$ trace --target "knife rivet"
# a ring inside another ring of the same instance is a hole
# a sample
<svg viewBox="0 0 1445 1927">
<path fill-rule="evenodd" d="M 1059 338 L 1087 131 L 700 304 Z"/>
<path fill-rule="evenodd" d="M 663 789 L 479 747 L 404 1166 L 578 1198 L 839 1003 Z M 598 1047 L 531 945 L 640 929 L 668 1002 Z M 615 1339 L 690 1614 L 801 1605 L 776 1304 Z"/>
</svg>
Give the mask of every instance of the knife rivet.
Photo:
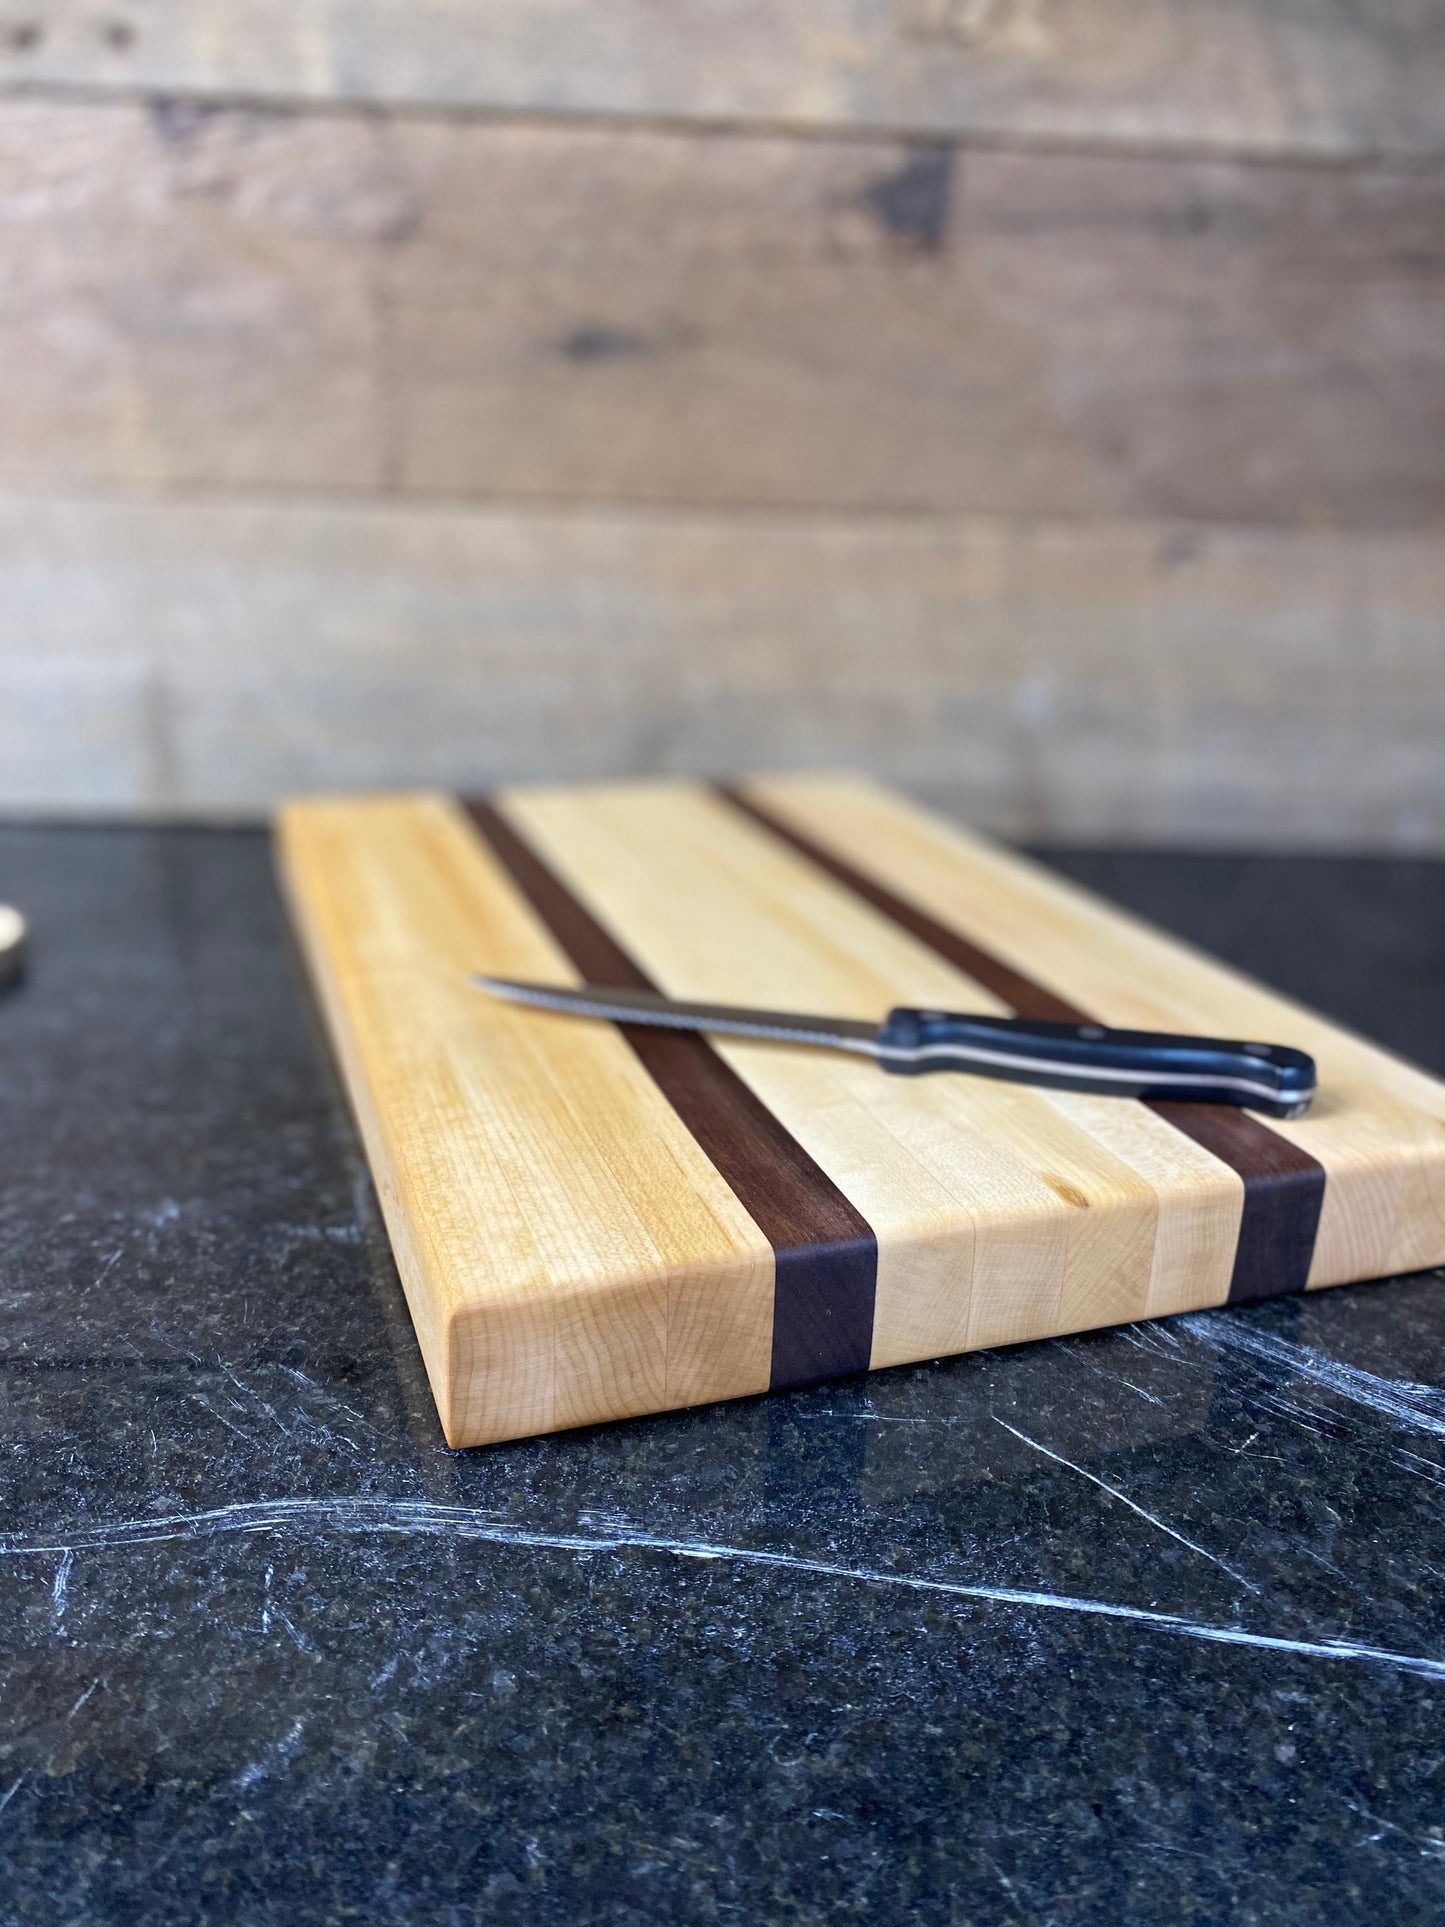
<svg viewBox="0 0 1445 1927">
<path fill-rule="evenodd" d="M 1082 1039 L 1092 1041 L 1102 1040 L 1106 1036 L 1105 1028 L 1095 1024 L 1087 1024 L 1078 1026 L 1077 1035 Z"/>
</svg>

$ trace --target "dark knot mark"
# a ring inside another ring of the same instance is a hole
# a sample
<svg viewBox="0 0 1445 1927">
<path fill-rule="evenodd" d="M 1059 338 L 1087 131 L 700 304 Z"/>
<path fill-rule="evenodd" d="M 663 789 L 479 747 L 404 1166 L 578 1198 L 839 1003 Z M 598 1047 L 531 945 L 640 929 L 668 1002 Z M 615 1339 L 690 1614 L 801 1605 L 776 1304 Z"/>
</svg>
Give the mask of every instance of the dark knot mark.
<svg viewBox="0 0 1445 1927">
<path fill-rule="evenodd" d="M 633 331 L 593 323 L 581 325 L 564 336 L 559 343 L 560 351 L 567 359 L 582 363 L 642 359 L 656 353 L 656 345 L 646 337 Z"/>
<path fill-rule="evenodd" d="M 900 169 L 869 184 L 860 199 L 886 233 L 920 253 L 938 253 L 946 239 L 953 184 L 956 151 L 952 145 L 940 144 L 916 149 Z"/>
</svg>

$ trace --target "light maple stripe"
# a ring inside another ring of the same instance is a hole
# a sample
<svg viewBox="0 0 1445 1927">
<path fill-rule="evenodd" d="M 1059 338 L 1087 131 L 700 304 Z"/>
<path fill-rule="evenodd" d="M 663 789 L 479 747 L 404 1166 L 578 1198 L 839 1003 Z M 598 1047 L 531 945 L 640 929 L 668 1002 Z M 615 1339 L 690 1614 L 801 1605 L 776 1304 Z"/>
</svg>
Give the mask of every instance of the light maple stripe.
<svg viewBox="0 0 1445 1927">
<path fill-rule="evenodd" d="M 640 1026 L 620 1026 L 638 1058 L 775 1250 L 775 1274 L 771 1385 L 775 1389 L 866 1370 L 870 1362 L 877 1272 L 877 1241 L 865 1217 L 705 1039 L 695 1034 Z M 588 983 L 654 991 L 657 986 L 571 892 L 502 810 L 486 800 L 471 800 L 465 806 L 475 827 Z"/>
<path fill-rule="evenodd" d="M 1261 1119 L 1231 1106 L 1144 1099 L 1148 1107 L 1236 1172 L 1244 1184 L 1244 1198 L 1228 1298 L 1233 1303 L 1304 1292 L 1309 1275 L 1324 1197 L 1326 1174 L 1321 1162 L 1269 1129 Z M 789 824 L 740 789 L 724 786 L 718 793 L 736 809 L 807 858 L 1011 1006 L 1018 1015 L 1046 1021 L 1093 1022 L 1096 1015 L 1069 1002 Z"/>
</svg>

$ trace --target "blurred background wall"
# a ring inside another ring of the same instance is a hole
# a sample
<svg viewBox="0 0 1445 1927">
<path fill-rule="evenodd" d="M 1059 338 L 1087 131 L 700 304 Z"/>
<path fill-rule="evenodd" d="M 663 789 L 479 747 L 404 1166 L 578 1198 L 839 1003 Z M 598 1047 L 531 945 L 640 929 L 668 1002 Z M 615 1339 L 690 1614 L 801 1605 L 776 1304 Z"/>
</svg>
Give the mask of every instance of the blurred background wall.
<svg viewBox="0 0 1445 1927">
<path fill-rule="evenodd" d="M 1055 838 L 1445 848 L 1445 9 L 1430 0 L 32 0 L 0 0 L 0 806 L 41 812 L 257 813 L 284 789 L 820 763 L 861 765 L 1008 831 Z"/>
</svg>

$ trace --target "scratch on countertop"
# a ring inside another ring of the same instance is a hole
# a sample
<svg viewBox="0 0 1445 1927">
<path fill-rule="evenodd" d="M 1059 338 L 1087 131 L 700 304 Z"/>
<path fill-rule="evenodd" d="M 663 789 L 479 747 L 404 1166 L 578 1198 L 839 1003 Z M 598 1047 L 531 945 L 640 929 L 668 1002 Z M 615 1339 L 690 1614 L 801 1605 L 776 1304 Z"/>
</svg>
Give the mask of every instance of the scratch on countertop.
<svg viewBox="0 0 1445 1927">
<path fill-rule="evenodd" d="M 973 1423 L 972 1419 L 946 1415 L 911 1416 L 885 1414 L 861 1407 L 856 1410 L 826 1408 L 812 1411 L 802 1410 L 796 1416 L 801 1423 L 829 1419 L 923 1427 L 947 1427 Z"/>
<path fill-rule="evenodd" d="M 1241 1626 L 1213 1624 L 1129 1604 L 1022 1588 L 967 1583 L 819 1560 L 776 1550 L 667 1537 L 618 1521 L 582 1514 L 579 1524 L 593 1531 L 534 1531 L 474 1508 L 413 1500 L 336 1498 L 291 1498 L 238 1502 L 204 1511 L 76 1526 L 65 1538 L 30 1539 L 14 1534 L 0 1536 L 0 1557 L 41 1556 L 122 1548 L 132 1545 L 309 1527 L 341 1533 L 407 1533 L 441 1535 L 504 1545 L 588 1555 L 640 1550 L 738 1566 L 791 1571 L 812 1577 L 942 1596 L 981 1604 L 1061 1612 L 1128 1622 L 1175 1636 L 1297 1657 L 1381 1665 L 1432 1679 L 1445 1679 L 1445 1660 L 1339 1639 L 1305 1640 L 1256 1632 Z"/>
<path fill-rule="evenodd" d="M 202 1407 L 219 1422 L 248 1445 L 256 1445 L 253 1435 L 234 1423 L 232 1419 L 222 1412 L 200 1391 L 190 1391 L 185 1396 Z"/>
<path fill-rule="evenodd" d="M 291 1619 L 280 1607 L 273 1604 L 271 1608 L 271 1616 L 279 1621 L 298 1650 L 307 1657 L 316 1657 L 316 1649 L 298 1630 Z"/>
<path fill-rule="evenodd" d="M 1149 1512 L 1119 1489 L 1035 1440 L 994 1414 L 995 1422 L 1023 1443 L 1046 1458 L 1080 1476 L 1126 1507 L 1148 1523 L 1190 1551 L 1208 1560 L 1251 1593 L 1259 1595 L 1261 1588 L 1206 1548 L 1184 1535 L 1164 1520 Z"/>
<path fill-rule="evenodd" d="M 1128 1377 L 1091 1357 L 1085 1348 L 1068 1338 L 1053 1341 L 1059 1350 L 1082 1363 L 1094 1374 L 1121 1386 L 1146 1402 L 1160 1408 L 1165 1407 L 1165 1400 Z"/>
<path fill-rule="evenodd" d="M 102 1676 L 97 1676 L 73 1704 L 66 1719 L 72 1719 L 84 1706 L 102 1683 Z"/>
<path fill-rule="evenodd" d="M 344 1414 L 348 1420 L 359 1425 L 372 1434 L 379 1437 L 378 1428 L 362 1414 L 307 1374 L 294 1366 L 281 1364 L 279 1369 L 297 1383 L 302 1386 L 321 1403 Z"/>
<path fill-rule="evenodd" d="M 1196 1313 L 1178 1321 L 1182 1327 L 1214 1348 L 1235 1350 L 1279 1367 L 1323 1389 L 1401 1425 L 1445 1439 L 1445 1388 L 1381 1377 L 1362 1368 L 1342 1363 L 1311 1347 L 1260 1330 L 1245 1321 L 1219 1313 Z"/>
<path fill-rule="evenodd" d="M 220 1369 L 224 1375 L 241 1394 L 258 1405 L 287 1440 L 293 1438 L 293 1431 L 281 1419 L 274 1409 L 253 1387 L 248 1385 L 222 1360 Z"/>
<path fill-rule="evenodd" d="M 52 1585 L 52 1628 L 58 1631 L 63 1626 L 66 1609 L 69 1581 L 74 1559 L 74 1552 L 66 1548 L 59 1562 Z"/>
<path fill-rule="evenodd" d="M 1445 1468 L 1436 1463 L 1406 1449 L 1402 1448 L 1392 1455 L 1392 1462 L 1401 1470 L 1437 1486 L 1445 1487 Z"/>
<path fill-rule="evenodd" d="M 1397 1835 L 1415 1844 L 1422 1857 L 1439 1859 L 1445 1856 L 1445 1839 L 1433 1830 L 1422 1835 L 1417 1835 L 1375 1814 L 1361 1804 L 1347 1800 L 1344 1806 L 1380 1830 L 1366 1838 L 1370 1844 L 1377 1843 L 1388 1833 Z"/>
<path fill-rule="evenodd" d="M 266 1748 L 260 1758 L 248 1764 L 236 1777 L 236 1786 L 243 1791 L 270 1775 L 276 1765 L 288 1764 L 300 1742 L 307 1722 L 304 1716 L 296 1719 L 286 1734 Z"/>
</svg>

